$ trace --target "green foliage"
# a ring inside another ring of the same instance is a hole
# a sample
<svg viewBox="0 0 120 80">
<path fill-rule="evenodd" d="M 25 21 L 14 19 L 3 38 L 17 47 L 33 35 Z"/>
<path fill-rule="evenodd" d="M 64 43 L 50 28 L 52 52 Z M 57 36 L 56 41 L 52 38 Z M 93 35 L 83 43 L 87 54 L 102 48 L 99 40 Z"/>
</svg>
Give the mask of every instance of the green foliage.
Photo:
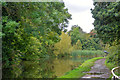
<svg viewBox="0 0 120 80">
<path fill-rule="evenodd" d="M 41 47 L 42 49 L 42 43 L 40 43 L 40 42 L 37 38 L 33 37 L 30 37 L 29 42 L 28 44 L 30 44 L 26 46 L 27 53 L 26 51 L 24 58 L 27 60 L 38 60 L 39 58 L 39 56 L 41 56 L 42 51 Z M 32 58 L 31 59 L 31 57 L 32 57 Z"/>
<path fill-rule="evenodd" d="M 97 35 L 95 30 L 93 30 L 89 33 L 87 33 L 83 32 L 81 28 L 79 26 L 75 25 L 71 28 L 73 29 L 67 33 L 71 36 L 72 44 L 73 46 L 76 45 L 76 44 L 79 39 L 82 45 L 82 50 L 101 50 L 102 48 L 102 46 L 100 44 L 100 39 L 95 36 Z"/>
<path fill-rule="evenodd" d="M 4 30 L 5 31 L 7 31 L 3 33 L 7 34 L 8 32 L 8 34 L 13 33 L 15 33 L 16 27 L 17 27 L 19 23 L 18 23 L 14 21 L 8 21 L 10 22 L 6 23 L 6 27 L 5 25 Z"/>
<path fill-rule="evenodd" d="M 82 45 L 79 39 L 74 46 L 73 44 L 74 51 L 75 50 L 82 50 Z"/>
<path fill-rule="evenodd" d="M 54 53 L 57 57 L 58 54 L 66 54 L 64 53 L 71 54 L 69 53 L 73 50 L 71 50 L 72 48 L 71 41 L 71 37 L 66 34 L 63 32 L 62 33 L 60 37 L 61 37 L 61 40 L 54 45 L 54 49 L 55 49 Z"/>
<path fill-rule="evenodd" d="M 79 26 L 75 25 L 73 27 L 72 25 L 72 30 L 70 31 L 69 32 L 70 37 L 71 35 L 72 45 L 76 44 L 77 40 L 80 40 L 86 38 L 84 37 L 85 35 L 82 31 L 82 30 Z"/>
<path fill-rule="evenodd" d="M 106 60 L 107 60 L 108 63 L 112 63 L 116 64 L 120 62 L 118 58 L 119 54 L 120 37 L 120 26 L 119 28 L 120 24 L 120 7 L 119 9 L 120 5 L 120 2 L 114 2 L 112 3 L 108 2 L 104 2 L 98 3 L 100 2 L 94 2 L 94 4 L 95 8 L 93 9 L 92 10 L 93 18 L 95 19 L 94 23 L 93 23 L 98 34 L 97 34 L 100 39 L 102 39 L 102 41 L 106 44 L 105 48 L 109 53 Z"/>
<path fill-rule="evenodd" d="M 64 8 L 64 3 L 54 2 L 53 4 L 52 2 L 48 3 L 27 2 L 19 2 L 21 3 L 15 2 L 3 2 L 2 5 L 2 28 L 2 34 L 0 31 L 0 37 L 2 37 L 3 43 L 2 41 L 3 52 L 2 50 L 3 54 L 4 52 L 2 60 L 3 62 L 3 69 L 8 68 L 12 70 L 12 65 L 16 65 L 13 67 L 17 69 L 18 66 L 21 66 L 21 61 L 24 60 L 37 60 L 41 57 L 45 57 L 49 55 L 54 55 L 53 52 L 54 47 L 53 49 L 54 44 L 60 40 L 59 34 L 60 35 L 62 30 L 68 25 L 68 19 L 71 19 L 71 15 L 69 14 L 67 9 Z M 19 70 L 18 72 L 20 73 Z M 17 73 L 16 76 L 17 78 Z"/>
<path fill-rule="evenodd" d="M 106 49 L 109 53 L 107 57 L 106 58 L 107 63 L 112 63 L 116 65 L 118 65 L 120 63 L 119 56 L 119 47 L 120 45 L 116 45 L 114 44 L 113 46 L 109 46 L 109 44 L 107 44 L 105 48 L 106 48 Z"/>
<path fill-rule="evenodd" d="M 119 65 L 114 65 L 116 64 L 112 62 L 108 62 L 108 58 L 106 58 L 105 63 L 106 67 L 110 69 L 108 70 L 111 70 L 116 67 Z M 112 78 L 113 75 L 111 74 L 110 78 Z M 112 56 L 114 56 L 113 54 Z M 118 72 L 118 71 L 117 70 L 117 72 Z M 115 72 L 115 74 L 116 74 L 116 73 Z"/>
<path fill-rule="evenodd" d="M 96 51 L 90 50 L 74 50 L 76 51 L 72 51 L 71 56 L 74 57 L 93 57 L 104 56 L 105 54 L 103 51 L 99 50 L 94 50 Z"/>
<path fill-rule="evenodd" d="M 112 2 L 114 3 L 106 2 L 100 2 L 102 3 L 98 2 L 94 2 L 94 4 L 95 8 L 93 9 L 92 10 L 93 17 L 95 20 L 94 22 L 95 30 L 97 30 L 98 36 L 102 39 L 104 43 L 110 43 L 115 41 L 113 40 L 119 40 L 120 38 L 120 34 L 119 36 L 120 32 L 120 27 L 119 27 L 120 25 L 119 20 L 120 16 L 119 12 L 120 14 L 120 7 L 119 9 L 120 5 L 120 2 Z"/>
<path fill-rule="evenodd" d="M 2 38 L 2 32 L 0 32 L 0 38 Z"/>
</svg>

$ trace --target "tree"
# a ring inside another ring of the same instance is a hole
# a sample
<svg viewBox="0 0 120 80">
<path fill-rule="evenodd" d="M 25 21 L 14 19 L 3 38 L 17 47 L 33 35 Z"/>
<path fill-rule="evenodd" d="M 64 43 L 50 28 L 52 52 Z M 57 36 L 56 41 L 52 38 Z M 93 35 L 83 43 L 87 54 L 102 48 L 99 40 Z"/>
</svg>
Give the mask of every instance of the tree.
<svg viewBox="0 0 120 80">
<path fill-rule="evenodd" d="M 120 26 L 119 28 L 120 24 L 119 22 L 120 20 L 120 2 L 112 2 L 114 3 L 106 2 L 100 2 L 102 3 L 98 2 L 94 2 L 94 4 L 95 8 L 91 10 L 93 15 L 93 17 L 95 20 L 93 24 L 94 24 L 95 28 L 96 32 L 97 30 L 98 35 L 103 41 L 105 43 L 109 42 L 110 43 L 115 41 L 113 40 L 115 40 L 119 41 L 120 37 Z"/>
<path fill-rule="evenodd" d="M 89 33 L 87 33 L 83 32 L 81 28 L 79 26 L 75 25 L 74 27 L 73 25 L 71 32 L 70 30 L 68 34 L 71 36 L 72 44 L 72 45 L 76 45 L 76 44 L 79 39 L 82 45 L 82 50 L 101 50 L 102 49 L 100 43 L 99 44 L 100 40 L 100 39 L 95 36 L 97 36 L 96 32 L 93 32 L 96 30 L 93 30 Z"/>
<path fill-rule="evenodd" d="M 95 28 L 96 32 L 97 30 L 98 36 L 101 40 L 102 38 L 102 40 L 105 44 L 110 45 L 105 47 L 108 48 L 109 48 L 109 56 L 107 58 L 107 62 L 114 62 L 112 63 L 116 64 L 120 62 L 118 57 L 119 53 L 119 48 L 118 48 L 120 44 L 120 34 L 119 36 L 120 32 L 120 2 L 111 2 L 113 3 L 107 2 L 94 2 L 94 4 L 95 8 L 90 11 L 92 11 L 93 17 L 95 20 L 93 24 L 94 24 Z M 115 44 L 115 45 L 113 44 L 114 42 Z"/>
<path fill-rule="evenodd" d="M 81 40 L 77 40 L 76 44 L 74 45 L 73 46 L 74 49 L 77 50 L 82 50 L 82 45 L 80 41 Z"/>
<path fill-rule="evenodd" d="M 73 45 L 75 45 L 77 41 L 78 40 L 82 41 L 82 39 L 86 38 L 84 37 L 84 33 L 81 28 L 77 25 L 73 25 L 71 29 L 73 29 L 67 33 L 71 36 L 72 44 Z"/>
<path fill-rule="evenodd" d="M 51 54 L 49 53 L 53 53 L 53 45 L 60 40 L 59 35 L 60 35 L 62 30 L 68 25 L 68 20 L 71 19 L 71 15 L 68 13 L 68 9 L 66 9 L 64 3 L 54 2 L 45 3 L 33 2 L 19 2 L 21 3 L 15 2 L 3 2 L 2 5 L 2 15 L 2 35 L 0 32 L 0 36 L 2 36 L 2 45 L 3 43 L 2 49 L 2 53 L 5 53 L 1 56 L 3 56 L 2 60 L 3 64 L 3 68 L 8 68 L 11 70 L 13 69 L 12 65 L 20 65 L 21 61 L 24 60 L 38 60 L 38 58 L 45 57 L 45 56 Z M 19 64 L 16 64 L 17 63 Z"/>
<path fill-rule="evenodd" d="M 67 54 L 68 54 L 72 51 L 71 48 L 72 50 L 71 41 L 71 37 L 66 34 L 63 32 L 62 33 L 60 37 L 61 37 L 61 40 L 54 45 L 54 49 L 55 49 L 54 53 L 55 55 L 59 55 L 60 54 L 61 55 L 62 53 L 62 55 L 66 53 Z"/>
</svg>

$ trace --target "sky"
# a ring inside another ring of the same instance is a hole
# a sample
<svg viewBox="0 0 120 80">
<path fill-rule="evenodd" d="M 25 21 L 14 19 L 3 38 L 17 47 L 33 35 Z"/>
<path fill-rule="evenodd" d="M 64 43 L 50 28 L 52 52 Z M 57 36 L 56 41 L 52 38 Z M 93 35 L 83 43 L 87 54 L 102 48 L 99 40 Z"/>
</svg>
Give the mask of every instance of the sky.
<svg viewBox="0 0 120 80">
<path fill-rule="evenodd" d="M 94 22 L 94 18 L 92 18 L 92 15 L 90 9 L 92 8 L 93 9 L 94 8 L 93 4 L 93 0 L 63 0 L 66 8 L 68 8 L 68 12 L 72 15 L 72 20 L 69 20 L 69 25 L 67 29 L 68 29 L 68 32 L 70 30 L 72 25 L 78 25 L 84 30 L 82 31 L 89 33 L 93 28 L 94 30 L 94 27 L 92 23 Z"/>
</svg>

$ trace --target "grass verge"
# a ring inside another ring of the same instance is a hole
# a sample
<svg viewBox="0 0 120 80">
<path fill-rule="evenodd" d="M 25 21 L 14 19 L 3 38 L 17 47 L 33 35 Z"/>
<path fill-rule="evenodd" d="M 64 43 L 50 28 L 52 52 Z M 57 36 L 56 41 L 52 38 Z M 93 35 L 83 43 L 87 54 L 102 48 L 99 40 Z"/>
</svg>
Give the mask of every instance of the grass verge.
<svg viewBox="0 0 120 80">
<path fill-rule="evenodd" d="M 66 73 L 65 74 L 65 75 L 58 78 L 58 79 L 61 78 L 79 78 L 85 75 L 87 73 L 82 73 L 85 72 L 90 71 L 91 67 L 93 66 L 95 61 L 99 59 L 102 59 L 104 57 L 97 57 L 90 59 L 86 61 L 81 65 L 77 68 L 73 70 Z M 55 80 L 57 80 L 56 78 Z"/>
</svg>

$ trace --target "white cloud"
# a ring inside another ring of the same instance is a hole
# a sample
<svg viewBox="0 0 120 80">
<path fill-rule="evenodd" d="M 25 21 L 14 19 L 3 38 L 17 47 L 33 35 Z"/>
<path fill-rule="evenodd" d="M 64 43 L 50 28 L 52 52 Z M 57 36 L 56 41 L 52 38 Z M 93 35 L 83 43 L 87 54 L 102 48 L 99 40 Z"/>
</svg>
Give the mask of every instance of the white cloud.
<svg viewBox="0 0 120 80">
<path fill-rule="evenodd" d="M 82 31 L 89 32 L 90 32 L 90 29 L 91 31 L 94 27 L 92 24 L 94 20 L 92 17 L 92 15 L 90 9 L 93 8 L 94 8 L 93 3 L 93 1 L 91 0 L 70 0 L 72 1 L 68 0 L 63 0 L 65 4 L 66 8 L 68 8 L 69 13 L 72 14 L 72 20 L 69 21 L 69 27 L 66 29 L 70 30 L 72 25 L 78 25 L 84 30 Z"/>
</svg>

